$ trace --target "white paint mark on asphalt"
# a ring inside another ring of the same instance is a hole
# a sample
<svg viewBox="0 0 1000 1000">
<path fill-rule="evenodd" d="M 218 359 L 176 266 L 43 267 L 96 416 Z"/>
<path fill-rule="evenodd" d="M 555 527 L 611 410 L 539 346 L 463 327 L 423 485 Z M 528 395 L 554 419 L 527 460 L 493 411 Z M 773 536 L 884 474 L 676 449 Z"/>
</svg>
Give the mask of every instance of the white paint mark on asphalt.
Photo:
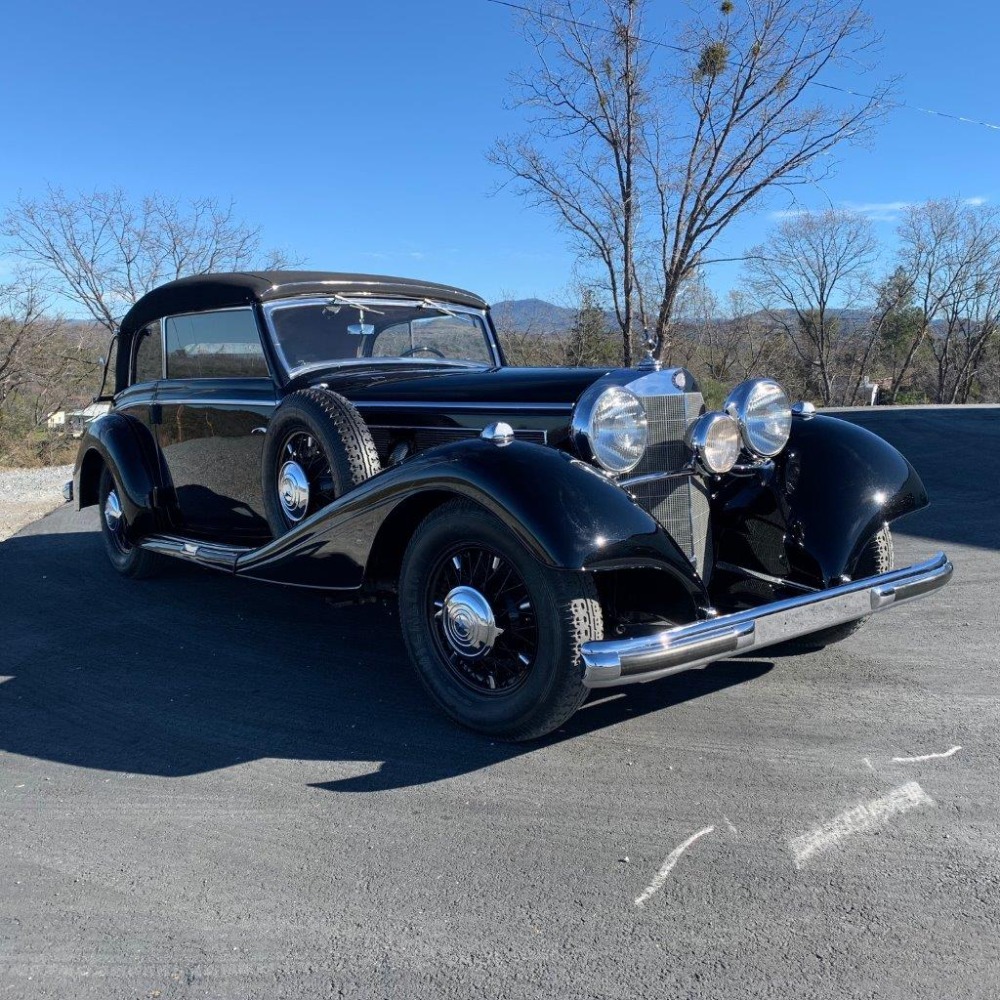
<svg viewBox="0 0 1000 1000">
<path fill-rule="evenodd" d="M 864 757 L 863 761 L 871 771 L 875 770 L 873 765 L 871 761 L 868 757 Z"/>
<path fill-rule="evenodd" d="M 906 757 L 896 757 L 892 758 L 893 762 L 902 763 L 910 763 L 921 762 L 934 759 L 942 759 L 949 758 L 964 748 L 961 746 L 954 746 L 948 751 L 941 753 L 933 753 L 920 756 Z"/>
<path fill-rule="evenodd" d="M 792 839 L 789 844 L 794 857 L 796 867 L 800 868 L 813 856 L 830 848 L 851 835 L 869 830 L 881 825 L 894 816 L 922 806 L 935 806 L 934 800 L 926 794 L 917 782 L 910 782 L 895 789 L 885 797 L 861 804 L 842 813 L 813 830 Z"/>
<path fill-rule="evenodd" d="M 723 818 L 725 822 L 730 833 L 734 835 L 738 835 L 738 831 L 734 824 L 730 820 L 726 815 Z"/>
<path fill-rule="evenodd" d="M 715 826 L 709 826 L 695 833 L 676 848 L 667 857 L 651 883 L 634 901 L 637 907 L 643 906 L 648 899 L 664 885 L 670 872 L 685 851 L 699 839 L 714 832 Z"/>
</svg>

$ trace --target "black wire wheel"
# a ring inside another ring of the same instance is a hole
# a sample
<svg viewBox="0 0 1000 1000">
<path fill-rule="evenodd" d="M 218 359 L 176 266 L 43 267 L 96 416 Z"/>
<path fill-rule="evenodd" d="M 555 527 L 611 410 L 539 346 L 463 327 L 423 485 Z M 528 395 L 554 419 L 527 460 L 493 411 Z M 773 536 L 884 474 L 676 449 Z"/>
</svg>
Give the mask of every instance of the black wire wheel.
<svg viewBox="0 0 1000 1000">
<path fill-rule="evenodd" d="M 539 737 L 558 727 L 576 711 L 588 693 L 583 684 L 582 645 L 603 637 L 601 608 L 593 581 L 586 573 L 552 569 L 538 562 L 497 518 L 471 501 L 455 500 L 438 507 L 417 527 L 404 556 L 399 589 L 400 616 L 403 636 L 415 668 L 431 696 L 448 715 L 469 728 L 501 738 L 521 740 Z"/>
<path fill-rule="evenodd" d="M 315 388 L 293 392 L 279 406 L 267 430 L 262 457 L 262 484 L 265 512 L 273 535 L 277 538 L 379 471 L 380 463 L 369 430 L 353 405 L 343 397 L 328 390 Z"/>
<path fill-rule="evenodd" d="M 110 563 L 121 575 L 135 579 L 153 576 L 162 566 L 161 556 L 142 549 L 132 542 L 130 528 L 126 517 L 122 489 L 111 470 L 106 466 L 101 473 L 98 502 L 102 538 Z"/>
<path fill-rule="evenodd" d="M 509 693 L 525 682 L 538 657 L 538 628 L 536 614 L 526 585 L 514 565 L 505 557 L 491 548 L 460 543 L 441 554 L 432 570 L 426 612 L 436 624 L 433 634 L 438 652 L 458 681 L 485 695 Z"/>
<path fill-rule="evenodd" d="M 333 501 L 337 497 L 330 462 L 317 437 L 307 430 L 295 429 L 286 434 L 279 447 L 279 466 L 277 470 L 277 493 L 283 516 L 289 524 L 295 524 Z"/>
</svg>

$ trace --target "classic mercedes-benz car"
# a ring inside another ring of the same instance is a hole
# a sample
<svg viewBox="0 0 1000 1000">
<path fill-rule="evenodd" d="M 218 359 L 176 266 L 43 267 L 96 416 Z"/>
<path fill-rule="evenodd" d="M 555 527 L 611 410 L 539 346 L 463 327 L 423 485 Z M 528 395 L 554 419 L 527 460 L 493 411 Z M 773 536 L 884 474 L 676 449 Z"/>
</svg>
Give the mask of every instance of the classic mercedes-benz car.
<svg viewBox="0 0 1000 1000">
<path fill-rule="evenodd" d="M 72 486 L 80 507 L 98 505 L 104 543 L 113 568 L 130 577 L 149 576 L 170 556 L 259 581 L 397 598 L 404 642 L 427 692 L 449 716 L 472 729 L 511 740 L 539 737 L 566 721 L 592 689 L 644 681 L 781 643 L 817 648 L 844 638 L 872 614 L 944 587 L 953 570 L 944 554 L 894 571 L 889 522 L 928 503 L 922 483 L 908 461 L 877 435 L 789 400 L 777 382 L 759 378 L 736 386 L 719 412 L 707 412 L 694 377 L 683 368 L 659 369 L 650 357 L 636 369 L 527 369 L 507 366 L 484 300 L 464 290 L 409 279 L 321 272 L 210 274 L 171 282 L 141 297 L 120 324 L 112 410 L 92 423 L 81 443 Z"/>
</svg>

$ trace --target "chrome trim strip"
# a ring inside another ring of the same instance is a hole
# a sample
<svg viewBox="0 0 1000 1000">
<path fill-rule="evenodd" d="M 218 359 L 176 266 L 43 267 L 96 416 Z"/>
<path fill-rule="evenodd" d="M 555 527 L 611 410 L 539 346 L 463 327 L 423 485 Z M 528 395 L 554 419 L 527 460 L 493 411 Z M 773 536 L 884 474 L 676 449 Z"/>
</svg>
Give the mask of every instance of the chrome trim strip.
<svg viewBox="0 0 1000 1000">
<path fill-rule="evenodd" d="M 521 410 L 534 410 L 548 412 L 570 412 L 574 404 L 554 403 L 481 402 L 463 401 L 397 401 L 352 399 L 353 405 L 359 409 L 431 409 L 447 412 L 464 409 L 478 411 L 490 411 L 498 409 Z"/>
<path fill-rule="evenodd" d="M 615 479 L 617 485 L 626 489 L 656 482 L 667 479 L 689 477 L 695 474 L 694 468 L 689 465 L 677 470 L 649 473 L 631 477 Z"/>
<path fill-rule="evenodd" d="M 476 428 L 460 427 L 443 427 L 418 425 L 372 424 L 370 430 L 403 432 L 408 433 L 434 433 L 453 434 L 471 438 L 481 435 L 482 431 Z M 514 437 L 523 436 L 539 436 L 547 443 L 548 431 L 540 428 L 522 428 L 513 431 Z"/>
<path fill-rule="evenodd" d="M 158 393 L 155 399 L 148 402 L 155 403 L 161 406 L 179 405 L 232 406 L 243 406 L 248 408 L 259 407 L 275 407 L 279 404 L 274 400 L 232 399 L 208 397 L 174 397 L 167 395 L 162 395 Z"/>
<path fill-rule="evenodd" d="M 768 646 L 851 621 L 928 594 L 945 586 L 953 575 L 953 565 L 942 551 L 927 561 L 823 591 L 798 596 L 742 611 L 664 630 L 656 634 L 627 639 L 588 642 L 583 645 L 584 684 L 589 687 L 605 687 L 652 680 L 735 655 L 751 655 Z"/>
<path fill-rule="evenodd" d="M 153 535 L 141 540 L 138 544 L 140 548 L 163 555 L 178 558 L 211 568 L 234 572 L 237 559 L 241 556 L 254 550 L 250 547 L 228 546 L 214 543 L 195 541 L 176 536 L 162 535 Z"/>
<path fill-rule="evenodd" d="M 820 593 L 820 588 L 798 583 L 773 575 L 739 566 L 723 561 L 714 562 L 714 571 L 723 571 L 777 586 L 809 593 Z"/>
<path fill-rule="evenodd" d="M 354 406 L 360 410 L 369 409 L 431 409 L 447 413 L 456 410 L 491 411 L 498 409 L 555 412 L 570 412 L 572 404 L 539 403 L 529 404 L 506 402 L 492 403 L 420 401 L 376 401 L 352 400 Z M 276 407 L 280 402 L 272 400 L 239 400 L 231 399 L 174 397 L 157 395 L 156 399 L 128 400 L 115 405 L 115 409 L 124 409 L 130 406 L 151 405 L 155 402 L 161 405 L 235 405 Z M 409 428 L 405 429 L 444 430 L 448 428 Z M 476 428 L 468 428 L 469 433 L 479 433 Z"/>
</svg>

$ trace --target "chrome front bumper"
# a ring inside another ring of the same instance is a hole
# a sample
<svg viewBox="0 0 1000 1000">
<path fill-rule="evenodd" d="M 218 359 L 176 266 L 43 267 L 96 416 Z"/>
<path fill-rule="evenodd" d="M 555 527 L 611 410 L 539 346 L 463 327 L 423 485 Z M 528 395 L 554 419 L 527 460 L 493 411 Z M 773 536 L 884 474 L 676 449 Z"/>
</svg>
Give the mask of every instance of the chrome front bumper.
<svg viewBox="0 0 1000 1000">
<path fill-rule="evenodd" d="M 582 651 L 585 666 L 584 685 L 595 688 L 645 682 L 736 655 L 754 655 L 759 649 L 858 619 L 939 590 L 949 582 L 954 568 L 944 553 L 939 553 L 930 560 L 887 573 L 727 615 L 668 629 L 655 634 L 633 638 L 587 642 Z"/>
</svg>

